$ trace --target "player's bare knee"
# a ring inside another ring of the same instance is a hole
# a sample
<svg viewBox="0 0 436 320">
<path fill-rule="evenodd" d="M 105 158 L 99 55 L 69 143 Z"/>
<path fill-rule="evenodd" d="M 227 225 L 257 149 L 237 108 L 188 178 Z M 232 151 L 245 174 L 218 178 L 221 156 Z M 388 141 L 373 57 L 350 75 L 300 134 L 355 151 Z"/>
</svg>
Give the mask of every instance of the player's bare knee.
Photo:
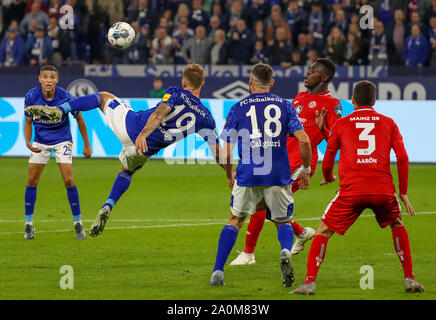
<svg viewBox="0 0 436 320">
<path fill-rule="evenodd" d="M 232 214 L 228 222 L 228 224 L 235 226 L 239 231 L 241 229 L 246 217 L 238 217 Z"/>
<path fill-rule="evenodd" d="M 37 177 L 29 176 L 27 184 L 27 186 L 31 187 L 35 187 L 37 186 L 39 181 L 39 177 Z"/>
<path fill-rule="evenodd" d="M 400 218 L 398 218 L 396 219 L 390 223 L 390 225 L 391 229 L 392 229 L 403 226 L 403 224 Z"/>
<path fill-rule="evenodd" d="M 64 180 L 64 184 L 66 188 L 70 188 L 74 187 L 75 183 L 73 178 L 71 177 L 66 178 Z"/>
</svg>

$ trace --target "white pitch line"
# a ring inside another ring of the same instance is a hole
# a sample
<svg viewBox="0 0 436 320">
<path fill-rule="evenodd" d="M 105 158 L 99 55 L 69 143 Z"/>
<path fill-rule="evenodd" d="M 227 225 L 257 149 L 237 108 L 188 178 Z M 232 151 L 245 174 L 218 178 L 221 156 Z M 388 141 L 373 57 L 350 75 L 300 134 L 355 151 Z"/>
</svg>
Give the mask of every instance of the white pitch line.
<svg viewBox="0 0 436 320">
<path fill-rule="evenodd" d="M 228 220 L 221 220 L 217 222 L 200 223 L 184 224 L 176 224 L 158 225 L 140 226 L 106 227 L 105 230 L 139 229 L 165 228 L 174 227 L 194 227 L 199 226 L 216 225 L 223 224 Z M 37 233 L 53 233 L 68 232 L 72 232 L 72 229 L 65 229 L 63 230 L 36 230 Z M 436 214 L 436 211 L 427 211 L 423 212 L 416 212 L 416 215 L 425 215 Z M 309 221 L 320 220 L 320 217 L 304 218 L 298 219 L 298 221 Z M 0 232 L 0 236 L 1 235 L 23 234 L 22 230 L 21 232 Z M 361 215 L 362 218 L 374 217 L 374 215 L 368 214 L 366 215 Z M 168 221 L 176 221 L 174 218 Z M 125 220 L 128 221 L 133 221 L 131 220 Z M 114 219 L 110 221 L 115 221 Z M 159 221 L 158 219 L 154 221 Z M 269 220 L 266 221 L 270 222 Z"/>
<path fill-rule="evenodd" d="M 187 221 L 185 222 L 192 221 L 217 221 L 215 222 L 222 221 L 227 221 L 229 220 L 221 219 L 176 219 L 178 218 L 173 219 L 169 218 L 163 219 L 154 219 L 150 218 L 148 219 L 111 219 L 111 221 L 118 222 L 155 222 L 159 221 L 164 222 L 168 221 L 169 222 L 174 221 L 172 222 L 183 221 Z M 43 219 L 41 220 L 35 220 L 35 222 L 40 223 L 44 223 L 65 222 L 69 222 L 72 220 L 70 219 Z M 20 220 L 0 220 L 0 223 L 21 223 L 25 220 L 22 219 Z M 83 219 L 82 222 L 94 222 L 94 219 Z"/>
</svg>

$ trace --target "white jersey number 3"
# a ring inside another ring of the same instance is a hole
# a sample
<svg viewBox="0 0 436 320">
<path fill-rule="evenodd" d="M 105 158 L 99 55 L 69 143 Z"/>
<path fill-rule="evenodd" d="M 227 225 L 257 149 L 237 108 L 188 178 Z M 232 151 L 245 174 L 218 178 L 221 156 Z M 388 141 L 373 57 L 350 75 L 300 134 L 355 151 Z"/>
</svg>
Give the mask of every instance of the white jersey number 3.
<svg viewBox="0 0 436 320">
<path fill-rule="evenodd" d="M 360 133 L 359 138 L 359 140 L 364 141 L 368 141 L 368 148 L 364 149 L 357 149 L 357 154 L 360 155 L 370 155 L 374 152 L 376 148 L 375 139 L 375 135 L 368 134 L 374 129 L 375 125 L 374 123 L 356 123 L 356 128 L 363 128 L 364 130 Z"/>
</svg>

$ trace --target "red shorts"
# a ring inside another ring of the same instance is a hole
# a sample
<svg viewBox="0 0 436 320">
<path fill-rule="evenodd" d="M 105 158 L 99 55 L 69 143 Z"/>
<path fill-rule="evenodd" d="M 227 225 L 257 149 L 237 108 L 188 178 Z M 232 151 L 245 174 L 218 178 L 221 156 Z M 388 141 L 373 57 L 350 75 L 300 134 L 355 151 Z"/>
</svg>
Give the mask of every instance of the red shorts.
<svg viewBox="0 0 436 320">
<path fill-rule="evenodd" d="M 400 205 L 395 194 L 391 196 L 387 195 L 373 195 L 351 196 L 340 196 L 338 191 L 337 196 L 328 205 L 321 219 L 324 224 L 331 230 L 338 234 L 343 235 L 366 208 L 370 209 L 374 212 L 376 220 L 383 229 L 400 216 L 401 212 Z"/>
</svg>

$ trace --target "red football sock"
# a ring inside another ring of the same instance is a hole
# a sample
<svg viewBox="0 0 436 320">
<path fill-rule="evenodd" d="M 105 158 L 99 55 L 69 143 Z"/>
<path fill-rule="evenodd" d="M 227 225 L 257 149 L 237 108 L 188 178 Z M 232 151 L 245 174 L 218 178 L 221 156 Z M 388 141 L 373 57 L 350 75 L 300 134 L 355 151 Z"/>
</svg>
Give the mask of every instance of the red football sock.
<svg viewBox="0 0 436 320">
<path fill-rule="evenodd" d="M 300 236 L 303 232 L 304 231 L 304 227 L 300 225 L 295 221 L 292 218 L 290 222 L 292 227 L 294 231 L 294 235 L 296 236 Z"/>
<path fill-rule="evenodd" d="M 405 278 L 415 278 L 412 269 L 412 261 L 409 241 L 408 234 L 405 227 L 401 226 L 402 227 L 397 227 L 392 229 L 393 240 L 395 249 L 403 268 Z"/>
<path fill-rule="evenodd" d="M 256 213 L 252 215 L 251 216 L 247 229 L 245 247 L 243 251 L 246 253 L 250 254 L 254 253 L 254 252 L 257 242 L 259 236 L 264 224 L 266 215 L 266 211 L 256 211 Z"/>
<path fill-rule="evenodd" d="M 307 271 L 305 283 L 315 282 L 319 268 L 324 259 L 328 240 L 328 238 L 324 236 L 320 235 L 316 235 L 312 242 L 308 256 L 307 267 Z"/>
</svg>

